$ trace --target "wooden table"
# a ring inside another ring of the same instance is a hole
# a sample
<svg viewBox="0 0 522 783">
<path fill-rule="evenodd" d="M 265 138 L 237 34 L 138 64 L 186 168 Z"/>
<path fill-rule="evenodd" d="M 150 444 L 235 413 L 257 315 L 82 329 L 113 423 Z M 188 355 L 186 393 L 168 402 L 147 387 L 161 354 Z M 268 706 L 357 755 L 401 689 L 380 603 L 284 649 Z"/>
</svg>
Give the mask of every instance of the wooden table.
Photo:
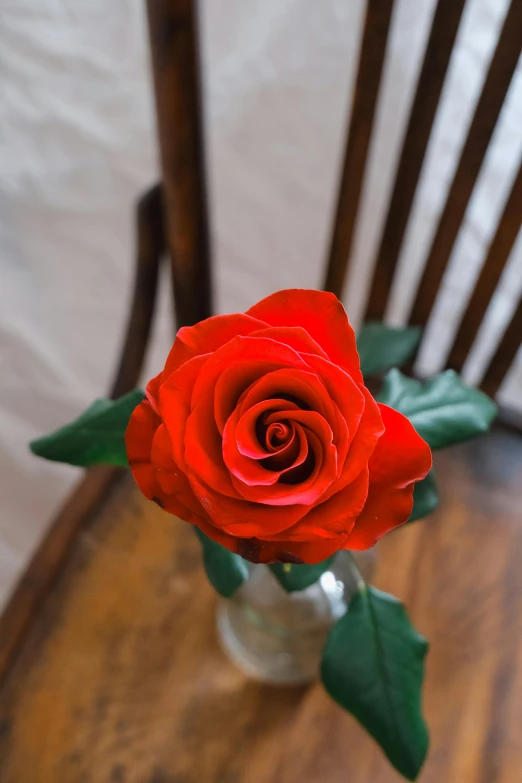
<svg viewBox="0 0 522 783">
<path fill-rule="evenodd" d="M 400 780 L 365 732 L 316 685 L 308 688 L 271 688 L 249 681 L 228 662 L 217 644 L 214 623 L 215 597 L 202 572 L 198 542 L 187 527 L 142 499 L 127 479 L 117 484 L 102 509 L 79 534 L 62 572 L 24 636 L 0 689 L 0 783 L 389 783 Z M 397 531 L 380 544 L 376 584 L 406 601 L 414 624 L 431 640 L 424 707 L 432 736 L 432 745 L 421 783 L 521 783 L 522 767 L 522 438 L 499 430 L 489 436 L 436 456 L 443 497 L 439 512 L 430 519 Z"/>
</svg>

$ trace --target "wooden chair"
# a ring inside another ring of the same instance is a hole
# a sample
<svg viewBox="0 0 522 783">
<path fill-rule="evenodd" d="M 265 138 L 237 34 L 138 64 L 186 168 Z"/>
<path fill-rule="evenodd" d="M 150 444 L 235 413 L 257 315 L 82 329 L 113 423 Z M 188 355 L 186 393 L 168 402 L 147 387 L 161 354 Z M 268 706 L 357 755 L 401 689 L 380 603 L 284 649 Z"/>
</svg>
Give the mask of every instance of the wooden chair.
<svg viewBox="0 0 522 783">
<path fill-rule="evenodd" d="M 0 783 L 175 783 L 257 783 L 390 782 L 398 779 L 368 737 L 317 688 L 279 690 L 246 681 L 218 651 L 213 628 L 214 597 L 202 574 L 197 542 L 189 529 L 140 497 L 123 470 L 91 469 L 54 521 L 20 581 L 0 621 Z M 522 445 L 518 434 L 499 428 L 475 442 L 436 456 L 443 497 L 440 509 L 429 521 L 404 528 L 383 540 L 376 583 L 405 599 L 415 623 L 432 641 L 424 704 L 434 740 L 422 782 L 513 783 L 519 780 L 522 752 L 517 730 L 522 720 L 522 633 L 521 508 Z M 168 255 L 172 267 L 177 325 L 191 324 L 211 314 L 211 263 L 207 211 L 195 0 L 147 0 L 162 178 L 138 203 L 136 282 L 127 334 L 111 394 L 116 397 L 137 385 L 148 339 L 161 260 Z M 409 118 L 366 309 L 367 318 L 382 320 L 465 0 L 438 0 Z M 426 325 L 522 47 L 522 2 L 512 0 L 446 199 L 411 312 L 410 324 Z M 394 1 L 368 0 L 356 83 L 324 287 L 340 296 L 348 266 Z M 448 358 L 448 366 L 461 370 L 520 228 L 522 213 L 522 176 L 519 170 Z M 522 308 L 520 303 L 484 375 L 483 388 L 495 395 L 517 351 L 522 331 Z"/>
</svg>

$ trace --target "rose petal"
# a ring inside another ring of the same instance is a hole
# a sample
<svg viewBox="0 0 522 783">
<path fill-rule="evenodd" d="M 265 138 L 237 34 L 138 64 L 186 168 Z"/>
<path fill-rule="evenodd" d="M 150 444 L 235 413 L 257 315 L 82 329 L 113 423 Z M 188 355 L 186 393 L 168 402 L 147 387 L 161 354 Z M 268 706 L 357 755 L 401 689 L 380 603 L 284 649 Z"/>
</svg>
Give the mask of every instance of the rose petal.
<svg viewBox="0 0 522 783">
<path fill-rule="evenodd" d="M 257 403 L 267 399 L 277 397 L 281 394 L 286 395 L 285 399 L 293 399 L 296 403 L 301 402 L 310 409 L 314 410 L 323 415 L 333 429 L 337 421 L 334 404 L 332 402 L 325 386 L 318 375 L 309 371 L 301 371 L 293 369 L 282 369 L 269 373 L 255 381 L 244 393 L 238 402 L 242 413 Z"/>
<path fill-rule="evenodd" d="M 205 484 L 215 490 L 233 498 L 241 497 L 232 483 L 230 473 L 223 459 L 223 446 L 222 439 L 215 422 L 213 411 L 213 396 L 210 392 L 206 397 L 199 401 L 187 419 L 185 433 L 185 457 L 187 468 L 199 476 Z"/>
<path fill-rule="evenodd" d="M 369 463 L 371 484 L 394 483 L 398 486 L 406 486 L 412 481 L 418 481 L 424 478 L 432 467 L 432 455 L 429 446 L 417 432 L 407 417 L 385 404 L 378 403 L 379 408 L 385 431 L 376 448 Z"/>
<path fill-rule="evenodd" d="M 312 565 L 323 561 L 344 547 L 347 535 L 341 534 L 332 539 L 315 539 L 310 541 L 292 542 L 258 541 L 254 540 L 250 542 L 250 549 L 243 545 L 242 556 L 256 563 L 296 562 L 296 560 Z M 241 543 L 238 547 L 237 551 L 241 551 Z M 248 557 L 249 552 L 254 556 Z"/>
<path fill-rule="evenodd" d="M 159 403 L 160 410 L 163 420 L 171 438 L 174 462 L 186 473 L 185 448 L 185 428 L 191 409 L 191 398 L 194 385 L 198 376 L 208 359 L 209 355 L 203 355 L 192 358 L 170 375 L 160 388 Z"/>
<path fill-rule="evenodd" d="M 308 440 L 302 428 L 298 424 L 295 428 L 295 443 L 292 442 L 293 451 L 291 464 L 286 463 L 279 469 L 272 469 L 266 466 L 266 462 L 262 463 L 245 457 L 237 452 L 237 463 L 232 462 L 234 458 L 230 456 L 233 451 L 233 441 L 229 446 L 229 458 L 233 467 L 231 471 L 231 479 L 234 486 L 243 498 L 256 502 L 269 502 L 265 499 L 285 493 L 274 488 L 263 492 L 262 487 L 273 487 L 283 476 L 304 463 L 308 457 L 309 449 Z M 250 492 L 248 487 L 258 487 Z"/>
<path fill-rule="evenodd" d="M 202 531 L 207 536 L 212 540 L 218 543 L 233 553 L 239 554 L 239 546 L 242 540 L 225 532 L 219 528 L 215 526 L 209 518 L 205 516 L 200 519 L 196 524 Z"/>
<path fill-rule="evenodd" d="M 273 454 L 279 453 L 290 445 L 295 438 L 295 429 L 291 427 L 288 423 L 277 421 L 267 426 L 265 435 L 266 447 L 267 451 Z"/>
<path fill-rule="evenodd" d="M 307 428 L 303 426 L 308 444 L 309 453 L 314 454 L 314 465 L 311 473 L 301 480 L 292 475 L 299 472 L 304 465 L 295 466 L 283 471 L 278 482 L 269 487 L 258 484 L 250 486 L 232 478 L 233 483 L 237 490 L 248 500 L 256 503 L 268 505 L 272 507 L 289 506 L 297 504 L 304 504 L 308 507 L 324 494 L 327 489 L 334 482 L 336 474 L 336 449 L 332 443 L 325 443 Z"/>
<path fill-rule="evenodd" d="M 369 484 L 369 469 L 365 466 L 357 477 L 346 486 L 333 494 L 324 493 L 331 496 L 315 505 L 301 522 L 304 533 L 306 529 L 312 534 L 315 530 L 316 535 L 324 535 L 344 533 L 349 533 L 353 527 L 367 500 Z"/>
<path fill-rule="evenodd" d="M 323 416 L 317 412 L 313 411 L 305 411 L 300 409 L 292 408 L 287 404 L 287 409 L 275 411 L 269 414 L 265 420 L 268 425 L 281 420 L 285 420 L 298 422 L 302 424 L 316 435 L 324 446 L 332 444 L 334 435 L 332 429 Z"/>
<path fill-rule="evenodd" d="M 341 440 L 342 424 L 338 424 L 337 429 L 339 436 L 339 483 L 334 485 L 328 495 L 339 490 L 353 480 L 366 465 L 384 429 L 378 406 L 366 387 L 356 385 L 351 377 L 340 368 L 316 356 L 308 355 L 305 358 L 318 373 L 335 403 L 339 408 L 340 417 L 347 424 L 347 439 Z"/>
<path fill-rule="evenodd" d="M 147 498 L 159 504 L 162 508 L 186 521 L 193 521 L 198 511 L 202 512 L 185 475 L 176 469 L 168 455 L 169 448 L 164 439 L 166 431 L 149 402 L 146 400 L 133 411 L 126 433 L 126 443 L 129 462 L 134 479 L 142 492 Z M 162 466 L 169 465 L 167 470 L 153 463 L 151 456 L 152 451 Z"/>
<path fill-rule="evenodd" d="M 172 444 L 166 428 L 161 421 L 153 437 L 150 449 L 150 461 L 158 468 L 165 470 L 171 470 L 175 465 L 172 455 Z"/>
<path fill-rule="evenodd" d="M 160 373 L 149 381 L 146 386 L 145 391 L 145 395 L 151 406 L 156 413 L 159 414 L 159 393 L 161 384 L 163 377 L 163 372 Z"/>
<path fill-rule="evenodd" d="M 153 438 L 157 429 L 161 423 L 161 419 L 153 409 L 149 401 L 145 399 L 135 408 L 130 418 L 125 435 L 125 439 L 127 456 L 131 469 L 134 464 L 142 462 L 150 462 L 150 456 Z"/>
<path fill-rule="evenodd" d="M 258 536 L 262 537 L 283 530 L 292 526 L 307 513 L 307 505 L 273 506 L 268 510 L 266 505 L 245 500 L 236 500 L 218 492 L 209 487 L 193 472 L 189 471 L 188 477 L 195 494 L 206 513 L 217 527 L 232 535 L 247 538 Z"/>
<path fill-rule="evenodd" d="M 354 379 L 357 383 L 362 383 L 362 379 L 355 335 L 342 304 L 332 293 L 302 289 L 290 289 L 277 292 L 262 300 L 246 312 L 251 316 L 262 320 L 273 326 L 282 327 L 300 326 L 306 330 L 310 336 L 327 354 L 331 361 L 342 366 Z"/>
<path fill-rule="evenodd" d="M 329 361 L 325 361 L 322 357 L 310 354 L 303 354 L 303 358 L 317 375 L 325 387 L 330 398 L 337 406 L 347 425 L 349 434 L 349 441 L 353 438 L 361 420 L 366 404 L 364 386 L 359 386 L 350 375 L 341 368 Z"/>
<path fill-rule="evenodd" d="M 192 394 L 192 408 L 211 389 L 215 389 L 215 419 L 221 433 L 226 422 L 243 391 L 250 386 L 253 382 L 267 373 L 285 367 L 291 367 L 296 369 L 309 370 L 308 366 L 295 350 L 267 338 L 237 337 L 211 355 L 198 377 Z"/>
<path fill-rule="evenodd" d="M 164 372 L 164 380 L 168 379 L 170 375 L 184 363 L 195 356 L 211 353 L 239 335 L 247 335 L 254 331 L 266 328 L 266 324 L 246 314 L 225 314 L 210 317 L 192 326 L 183 327 L 178 330 L 173 346 L 166 361 Z"/>
<path fill-rule="evenodd" d="M 174 463 L 171 456 L 172 450 L 170 439 L 166 427 L 162 424 L 157 430 L 152 443 L 151 454 L 151 460 L 156 472 L 156 479 L 161 491 L 159 495 L 163 502 L 163 508 L 185 519 L 182 513 L 187 513 L 190 522 L 193 515 L 198 516 L 202 515 L 202 509 L 193 492 L 186 476 Z"/>
<path fill-rule="evenodd" d="M 269 327 L 258 331 L 252 332 L 251 337 L 268 337 L 284 344 L 299 352 L 318 354 L 328 361 L 328 355 L 306 330 L 300 326 L 280 326 L 278 327 Z"/>
<path fill-rule="evenodd" d="M 258 444 L 255 428 L 256 421 L 265 409 L 273 409 L 275 404 L 285 408 L 290 404 L 286 401 L 271 400 L 260 403 L 249 411 L 245 417 L 239 419 L 240 413 L 238 407 L 229 418 L 224 430 L 222 444 L 224 461 L 231 474 L 244 484 L 251 485 L 273 485 L 288 468 L 284 467 L 279 471 L 267 468 L 265 464 L 260 464 L 259 460 L 269 459 L 267 451 Z M 297 452 L 294 465 L 298 465 L 305 461 L 308 451 L 306 439 L 299 431 L 297 435 L 298 441 Z M 238 492 L 242 491 L 232 477 L 232 481 Z M 240 450 L 240 443 L 244 445 Z"/>
<path fill-rule="evenodd" d="M 362 467 L 366 466 L 378 443 L 384 431 L 384 425 L 380 414 L 379 407 L 367 389 L 362 386 L 361 391 L 365 399 L 365 406 L 364 411 L 354 436 L 349 446 L 348 453 L 340 477 L 341 484 L 346 484 L 352 481 L 359 474 Z"/>
<path fill-rule="evenodd" d="M 308 542 L 298 542 L 288 543 L 292 550 L 285 549 L 287 542 L 263 541 L 254 537 L 246 538 L 231 535 L 215 527 L 206 520 L 202 520 L 196 524 L 210 538 L 231 551 L 254 563 L 296 562 L 296 560 L 310 564 L 321 562 L 343 547 L 346 536 L 343 534 L 332 539 L 321 539 Z"/>
<path fill-rule="evenodd" d="M 425 477 L 431 468 L 432 462 L 431 450 L 426 442 L 420 437 L 406 417 L 385 405 L 379 404 L 380 411 L 385 428 L 384 435 L 380 438 L 369 462 L 370 481 L 367 501 L 352 530 L 346 541 L 346 548 L 356 550 L 367 549 L 374 545 L 378 539 L 394 528 L 406 522 L 410 515 L 413 503 L 413 493 L 414 483 Z"/>
<path fill-rule="evenodd" d="M 225 462 L 228 464 L 226 452 L 228 445 L 233 440 L 238 451 L 246 457 L 257 460 L 266 459 L 269 455 L 266 448 L 258 440 L 256 429 L 257 422 L 263 414 L 272 411 L 280 411 L 290 408 L 298 411 L 298 405 L 290 403 L 286 400 L 272 399 L 266 399 L 255 404 L 242 415 L 240 405 L 236 408 L 228 420 L 223 431 L 223 446 Z"/>
<path fill-rule="evenodd" d="M 296 425 L 292 423 L 289 427 L 291 435 L 285 444 L 277 449 L 272 451 L 271 455 L 264 461 L 263 465 L 271 471 L 280 471 L 284 472 L 303 463 L 306 459 L 308 450 L 306 438 L 302 427 Z M 279 425 L 274 424 L 269 427 L 276 427 Z M 267 432 L 267 438 L 270 429 Z"/>
</svg>

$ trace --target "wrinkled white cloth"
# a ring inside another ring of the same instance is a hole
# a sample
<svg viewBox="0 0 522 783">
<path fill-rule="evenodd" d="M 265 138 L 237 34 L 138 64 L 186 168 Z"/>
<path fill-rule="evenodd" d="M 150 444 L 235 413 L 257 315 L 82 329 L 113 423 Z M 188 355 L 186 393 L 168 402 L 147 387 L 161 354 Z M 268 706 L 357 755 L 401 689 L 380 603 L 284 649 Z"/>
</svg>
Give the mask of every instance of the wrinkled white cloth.
<svg viewBox="0 0 522 783">
<path fill-rule="evenodd" d="M 31 457 L 26 444 L 30 439 L 70 420 L 107 389 L 122 338 L 132 279 L 133 241 L 132 207 L 137 196 L 157 178 L 152 98 L 143 0 L 0 0 L 0 475 L 0 604 L 5 598 L 78 472 Z M 221 311 L 242 310 L 277 288 L 320 285 L 364 10 L 360 0 L 205 0 L 201 4 L 213 242 L 215 247 L 217 307 Z M 389 313 L 392 323 L 404 322 L 411 297 L 507 5 L 507 0 L 469 0 L 424 172 Z M 354 322 L 359 320 L 415 79 L 435 0 L 401 0 L 397 4 L 354 251 L 356 261 L 343 297 Z M 422 353 L 421 368 L 425 373 L 440 368 L 454 321 L 474 281 L 522 151 L 522 76 L 518 71 L 463 227 Z M 522 245 L 518 242 L 465 373 L 476 381 L 515 305 L 522 281 Z M 172 337 L 167 286 L 163 286 L 154 344 L 145 376 L 159 369 Z M 520 361 L 503 388 L 503 398 L 513 403 L 520 399 L 522 373 Z"/>
</svg>

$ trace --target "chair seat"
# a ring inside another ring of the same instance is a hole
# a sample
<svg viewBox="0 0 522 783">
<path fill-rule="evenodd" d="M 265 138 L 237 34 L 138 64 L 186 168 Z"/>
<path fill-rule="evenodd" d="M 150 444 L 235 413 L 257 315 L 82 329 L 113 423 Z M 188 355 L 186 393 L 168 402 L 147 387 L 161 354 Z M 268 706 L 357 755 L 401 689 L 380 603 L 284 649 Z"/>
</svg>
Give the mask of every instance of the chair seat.
<svg viewBox="0 0 522 783">
<path fill-rule="evenodd" d="M 5 783 L 353 783 L 391 783 L 400 779 L 365 732 L 317 686 L 275 689 L 248 680 L 228 662 L 218 645 L 215 630 L 215 596 L 203 573 L 198 542 L 190 528 L 143 499 L 127 478 L 115 486 L 103 506 L 77 538 L 63 570 L 27 632 L 0 690 L 0 782 Z M 424 704 L 432 738 L 429 759 L 420 779 L 424 783 L 513 783 L 520 781 L 522 706 L 522 439 L 508 432 L 497 430 L 479 440 L 437 455 L 436 464 L 442 490 L 441 508 L 427 521 L 407 526 L 380 542 L 375 584 L 403 598 L 416 627 L 431 640 Z"/>
</svg>

